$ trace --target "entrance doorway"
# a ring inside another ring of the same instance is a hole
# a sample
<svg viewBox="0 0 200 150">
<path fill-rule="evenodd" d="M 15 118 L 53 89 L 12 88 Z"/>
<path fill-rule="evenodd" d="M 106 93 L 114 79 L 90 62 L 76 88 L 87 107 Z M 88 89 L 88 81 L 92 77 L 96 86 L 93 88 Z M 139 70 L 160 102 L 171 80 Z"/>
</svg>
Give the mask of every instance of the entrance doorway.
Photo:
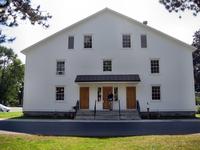
<svg viewBox="0 0 200 150">
<path fill-rule="evenodd" d="M 127 109 L 136 109 L 136 87 L 126 87 L 126 95 Z"/>
<path fill-rule="evenodd" d="M 80 87 L 80 109 L 89 109 L 89 87 Z"/>
<path fill-rule="evenodd" d="M 111 87 L 103 87 L 103 109 L 110 109 L 108 98 L 109 93 L 111 92 L 112 93 L 113 92 L 113 88 Z"/>
</svg>

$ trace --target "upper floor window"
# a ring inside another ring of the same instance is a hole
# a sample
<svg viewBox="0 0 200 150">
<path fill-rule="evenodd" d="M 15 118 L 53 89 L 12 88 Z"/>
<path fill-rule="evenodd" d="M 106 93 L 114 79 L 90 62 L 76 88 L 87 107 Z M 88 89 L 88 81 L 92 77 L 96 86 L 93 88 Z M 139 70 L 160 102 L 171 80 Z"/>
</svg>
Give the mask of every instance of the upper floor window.
<svg viewBox="0 0 200 150">
<path fill-rule="evenodd" d="M 161 99 L 161 95 L 160 86 L 152 86 L 152 100 L 160 100 Z"/>
<path fill-rule="evenodd" d="M 64 87 L 56 87 L 56 100 L 59 101 L 63 101 L 64 99 Z"/>
<path fill-rule="evenodd" d="M 56 72 L 57 75 L 64 75 L 65 73 L 65 61 L 57 61 L 57 65 Z"/>
<path fill-rule="evenodd" d="M 74 36 L 69 36 L 68 39 L 68 49 L 74 49 Z"/>
<path fill-rule="evenodd" d="M 159 59 L 152 59 L 151 62 L 151 72 L 152 74 L 156 74 L 160 73 L 160 70 Z"/>
<path fill-rule="evenodd" d="M 92 48 L 92 36 L 90 35 L 85 35 L 84 38 L 84 48 Z"/>
<path fill-rule="evenodd" d="M 122 37 L 122 47 L 125 48 L 131 48 L 131 35 L 129 34 L 123 34 Z"/>
<path fill-rule="evenodd" d="M 103 63 L 103 71 L 112 71 L 112 61 L 110 60 L 104 60 Z"/>
<path fill-rule="evenodd" d="M 147 37 L 144 33 L 142 36 L 141 34 L 141 48 L 147 48 Z"/>
</svg>

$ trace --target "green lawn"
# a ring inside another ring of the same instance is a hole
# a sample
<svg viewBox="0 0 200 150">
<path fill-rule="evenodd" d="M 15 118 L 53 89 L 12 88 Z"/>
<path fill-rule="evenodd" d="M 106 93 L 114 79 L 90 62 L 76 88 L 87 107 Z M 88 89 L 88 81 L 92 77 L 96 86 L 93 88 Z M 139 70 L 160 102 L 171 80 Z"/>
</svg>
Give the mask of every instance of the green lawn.
<svg viewBox="0 0 200 150">
<path fill-rule="evenodd" d="M 200 114 L 196 114 L 196 118 L 199 118 L 200 120 Z"/>
<path fill-rule="evenodd" d="M 0 118 L 19 118 L 23 116 L 23 113 L 21 112 L 0 112 Z"/>
<path fill-rule="evenodd" d="M 200 135 L 191 135 L 169 136 L 165 135 L 161 136 L 143 136 L 112 138 L 90 138 L 68 137 L 57 137 L 45 136 L 25 135 L 0 135 L 0 149 L 3 150 L 64 150 L 120 150 L 141 150 L 139 149 L 146 150 L 183 150 L 195 150 L 200 149 Z"/>
</svg>

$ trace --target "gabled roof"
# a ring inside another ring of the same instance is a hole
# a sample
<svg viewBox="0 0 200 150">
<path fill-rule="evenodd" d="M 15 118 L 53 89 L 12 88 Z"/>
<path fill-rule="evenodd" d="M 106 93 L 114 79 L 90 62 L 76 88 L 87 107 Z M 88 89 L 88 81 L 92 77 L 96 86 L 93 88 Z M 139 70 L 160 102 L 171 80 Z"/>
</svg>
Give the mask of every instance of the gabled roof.
<svg viewBox="0 0 200 150">
<path fill-rule="evenodd" d="M 24 54 L 28 51 L 33 47 L 49 39 L 50 38 L 51 38 L 65 31 L 70 30 L 70 29 L 76 27 L 74 26 L 80 25 L 80 24 L 85 22 L 107 11 L 108 12 L 112 13 L 118 16 L 126 19 L 130 22 L 137 24 L 142 27 L 150 31 L 155 32 L 158 34 L 159 34 L 169 39 L 173 40 L 179 44 L 181 44 L 181 45 L 190 49 L 195 52 L 196 48 L 188 44 L 173 37 L 162 32 L 142 23 L 133 19 L 129 17 L 119 13 L 115 11 L 108 8 L 105 8 L 92 15 L 88 16 L 88 17 L 77 22 L 61 30 L 46 38 L 36 43 L 21 51 Z"/>
</svg>

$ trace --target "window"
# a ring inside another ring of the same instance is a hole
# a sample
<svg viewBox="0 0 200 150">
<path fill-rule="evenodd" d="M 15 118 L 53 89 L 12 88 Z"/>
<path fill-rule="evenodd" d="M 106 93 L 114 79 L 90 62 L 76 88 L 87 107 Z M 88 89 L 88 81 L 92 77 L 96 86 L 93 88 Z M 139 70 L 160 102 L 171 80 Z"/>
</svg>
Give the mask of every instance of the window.
<svg viewBox="0 0 200 150">
<path fill-rule="evenodd" d="M 131 48 L 131 35 L 129 34 L 123 34 L 122 37 L 122 47 L 125 48 Z"/>
<path fill-rule="evenodd" d="M 147 36 L 143 34 L 142 36 L 141 34 L 141 48 L 147 48 Z"/>
<path fill-rule="evenodd" d="M 159 65 L 159 60 L 158 59 L 154 59 L 152 60 L 151 61 L 151 73 L 154 74 L 158 74 L 160 72 Z"/>
<path fill-rule="evenodd" d="M 98 87 L 97 96 L 97 100 L 100 101 L 101 101 L 101 87 Z"/>
<path fill-rule="evenodd" d="M 84 48 L 92 48 L 92 36 L 90 35 L 85 35 L 84 38 Z"/>
<path fill-rule="evenodd" d="M 161 96 L 160 87 L 160 86 L 152 86 L 152 100 L 160 100 L 160 96 L 161 98 L 160 94 Z"/>
<path fill-rule="evenodd" d="M 57 67 L 56 74 L 59 75 L 64 75 L 65 71 L 65 61 L 57 61 Z"/>
<path fill-rule="evenodd" d="M 56 100 L 61 101 L 65 100 L 64 99 L 64 87 L 56 87 Z"/>
<path fill-rule="evenodd" d="M 114 87 L 114 100 L 117 101 L 118 101 L 118 87 Z"/>
<path fill-rule="evenodd" d="M 68 39 L 68 49 L 74 49 L 74 36 L 69 36 Z"/>
<path fill-rule="evenodd" d="M 112 61 L 110 60 L 104 60 L 103 63 L 103 71 L 112 71 Z"/>
</svg>

